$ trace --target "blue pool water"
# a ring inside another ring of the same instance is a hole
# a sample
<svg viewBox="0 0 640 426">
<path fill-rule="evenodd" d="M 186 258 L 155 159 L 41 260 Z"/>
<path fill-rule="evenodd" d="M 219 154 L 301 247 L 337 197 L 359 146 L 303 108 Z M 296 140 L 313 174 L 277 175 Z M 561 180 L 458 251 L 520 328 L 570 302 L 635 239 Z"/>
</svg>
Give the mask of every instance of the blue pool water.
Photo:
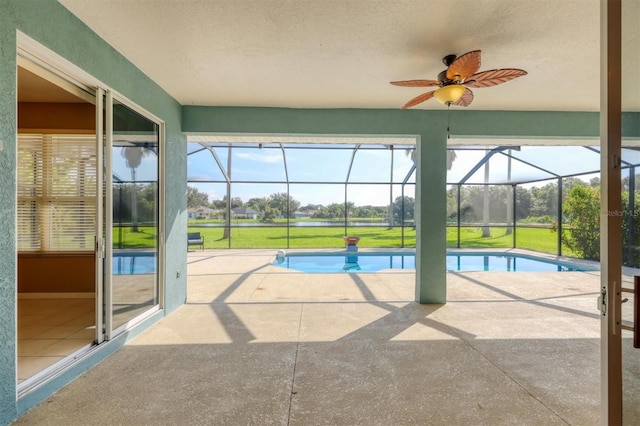
<svg viewBox="0 0 640 426">
<path fill-rule="evenodd" d="M 117 275 L 146 274 L 154 273 L 157 268 L 157 258 L 155 253 L 138 253 L 134 254 L 114 254 L 112 265 L 112 274 Z"/>
<path fill-rule="evenodd" d="M 289 254 L 281 258 L 276 258 L 273 265 L 299 271 L 313 273 L 351 273 L 374 272 L 387 269 L 415 269 L 415 254 L 369 253 L 346 253 L 304 254 Z M 544 259 L 521 255 L 505 254 L 490 254 L 462 253 L 460 254 L 448 254 L 446 258 L 446 269 L 452 271 L 489 271 L 540 272 L 585 271 L 590 269 L 562 262 L 555 262 Z"/>
</svg>

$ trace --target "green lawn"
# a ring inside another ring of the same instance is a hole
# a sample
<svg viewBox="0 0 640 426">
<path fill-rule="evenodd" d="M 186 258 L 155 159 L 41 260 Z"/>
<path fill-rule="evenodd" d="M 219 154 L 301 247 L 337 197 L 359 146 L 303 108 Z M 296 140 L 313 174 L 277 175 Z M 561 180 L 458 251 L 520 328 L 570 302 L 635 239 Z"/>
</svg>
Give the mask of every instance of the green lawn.
<svg viewBox="0 0 640 426">
<path fill-rule="evenodd" d="M 113 248 L 117 249 L 124 248 L 149 248 L 157 246 L 156 235 L 156 227 L 148 227 L 138 226 L 138 232 L 132 232 L 130 227 L 114 228 L 113 231 Z"/>
<path fill-rule="evenodd" d="M 300 227 L 289 227 L 289 246 L 287 246 L 287 229 L 272 227 L 240 227 L 231 229 L 231 240 L 223 239 L 223 228 L 189 227 L 187 232 L 200 232 L 205 241 L 205 249 L 244 248 L 343 248 L 344 228 Z M 359 246 L 363 248 L 402 248 L 402 228 L 361 227 L 349 229 L 347 234 L 361 236 Z M 461 248 L 513 248 L 513 235 L 506 234 L 506 228 L 491 228 L 491 237 L 482 238 L 481 227 L 461 228 Z M 557 253 L 557 233 L 547 228 L 516 228 L 516 247 L 552 254 Z M 137 233 L 131 232 L 130 228 L 114 229 L 114 248 L 137 248 L 154 247 L 156 243 L 155 227 L 140 227 Z M 415 247 L 416 233 L 413 228 L 404 228 L 404 247 Z M 457 247 L 457 232 L 455 227 L 447 227 L 447 247 Z M 563 254 L 571 256 L 573 252 L 563 245 Z"/>
<path fill-rule="evenodd" d="M 513 247 L 513 234 L 507 234 L 505 227 L 492 227 L 490 230 L 491 237 L 482 238 L 482 229 L 479 227 L 470 227 L 468 228 L 461 228 L 460 232 L 461 248 L 509 248 Z M 552 254 L 557 254 L 557 243 L 558 233 L 548 228 L 530 228 L 518 227 L 516 230 L 516 248 L 527 249 Z M 457 229 L 454 227 L 447 227 L 447 247 L 457 247 Z M 572 251 L 563 244 L 562 251 L 563 255 L 572 256 Z"/>
<path fill-rule="evenodd" d="M 230 243 L 232 248 L 287 248 L 287 228 L 268 228 L 246 227 L 231 229 L 231 241 L 222 238 L 223 234 L 223 228 L 209 228 L 189 227 L 187 232 L 200 232 L 205 240 L 205 248 L 228 248 Z M 345 233 L 343 228 L 299 227 L 290 227 L 289 232 L 289 248 L 340 248 L 344 247 L 343 237 Z M 358 246 L 365 248 L 382 248 L 401 247 L 401 228 L 390 229 L 383 227 L 368 227 L 349 230 L 349 233 L 362 237 Z M 415 247 L 415 230 L 405 227 L 405 247 Z"/>
</svg>

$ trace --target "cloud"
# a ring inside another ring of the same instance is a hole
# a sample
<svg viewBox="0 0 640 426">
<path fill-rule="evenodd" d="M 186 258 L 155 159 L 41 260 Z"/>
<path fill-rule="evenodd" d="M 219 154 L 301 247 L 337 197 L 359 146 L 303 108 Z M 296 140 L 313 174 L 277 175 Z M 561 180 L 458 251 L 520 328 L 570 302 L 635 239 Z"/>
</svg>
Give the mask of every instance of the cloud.
<svg viewBox="0 0 640 426">
<path fill-rule="evenodd" d="M 259 154 L 251 153 L 238 153 L 237 156 L 238 158 L 246 160 L 272 164 L 275 163 L 282 163 L 283 159 L 282 155 L 277 153 L 263 153 Z"/>
<path fill-rule="evenodd" d="M 209 190 L 205 192 L 208 196 L 208 200 L 211 202 L 223 199 L 225 194 L 221 194 L 214 190 Z"/>
<path fill-rule="evenodd" d="M 215 178 L 211 175 L 206 174 L 202 174 L 192 173 L 194 174 L 189 174 L 187 180 L 189 184 L 190 182 L 191 181 L 205 181 L 214 180 Z"/>
</svg>

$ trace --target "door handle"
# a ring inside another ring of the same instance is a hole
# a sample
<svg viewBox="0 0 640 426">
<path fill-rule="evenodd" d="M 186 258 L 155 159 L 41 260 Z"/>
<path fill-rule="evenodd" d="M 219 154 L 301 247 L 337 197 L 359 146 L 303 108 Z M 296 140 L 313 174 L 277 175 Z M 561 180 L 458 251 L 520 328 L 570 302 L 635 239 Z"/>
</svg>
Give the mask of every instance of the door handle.
<svg viewBox="0 0 640 426">
<path fill-rule="evenodd" d="M 634 348 L 640 348 L 640 326 L 638 323 L 640 316 L 640 276 L 634 276 L 634 284 L 633 288 L 622 288 L 622 292 L 631 293 L 633 294 L 634 301 L 633 312 L 633 326 L 624 326 L 622 328 L 633 332 L 633 344 Z M 626 298 L 621 301 L 624 303 L 628 301 L 628 298 Z"/>
<path fill-rule="evenodd" d="M 640 326 L 638 323 L 640 316 L 640 277 L 635 276 L 634 281 L 634 316 L 633 314 L 634 322 L 634 348 L 640 348 Z"/>
</svg>

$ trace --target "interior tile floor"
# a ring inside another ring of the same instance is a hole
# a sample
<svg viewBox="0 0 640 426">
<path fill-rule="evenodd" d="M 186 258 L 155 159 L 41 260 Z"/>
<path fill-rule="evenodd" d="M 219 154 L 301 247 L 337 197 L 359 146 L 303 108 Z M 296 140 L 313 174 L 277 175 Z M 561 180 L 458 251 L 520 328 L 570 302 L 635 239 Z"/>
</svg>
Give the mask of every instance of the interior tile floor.
<svg viewBox="0 0 640 426">
<path fill-rule="evenodd" d="M 597 273 L 481 273 L 448 273 L 447 305 L 421 305 L 414 302 L 414 274 L 410 271 L 363 274 L 303 274 L 271 266 L 276 250 L 190 252 L 188 256 L 188 294 L 186 304 L 126 344 L 123 348 L 20 418 L 16 424 L 121 425 L 469 425 L 596 425 L 600 423 L 600 366 L 599 315 L 595 307 L 600 281 Z M 640 419 L 640 413 L 628 412 L 626 419 Z M 637 380 L 640 384 L 640 372 L 629 371 Z"/>
<path fill-rule="evenodd" d="M 60 298 L 44 299 L 18 298 L 18 384 L 84 347 L 93 343 L 95 338 L 95 302 L 93 298 L 64 299 Z"/>
</svg>

